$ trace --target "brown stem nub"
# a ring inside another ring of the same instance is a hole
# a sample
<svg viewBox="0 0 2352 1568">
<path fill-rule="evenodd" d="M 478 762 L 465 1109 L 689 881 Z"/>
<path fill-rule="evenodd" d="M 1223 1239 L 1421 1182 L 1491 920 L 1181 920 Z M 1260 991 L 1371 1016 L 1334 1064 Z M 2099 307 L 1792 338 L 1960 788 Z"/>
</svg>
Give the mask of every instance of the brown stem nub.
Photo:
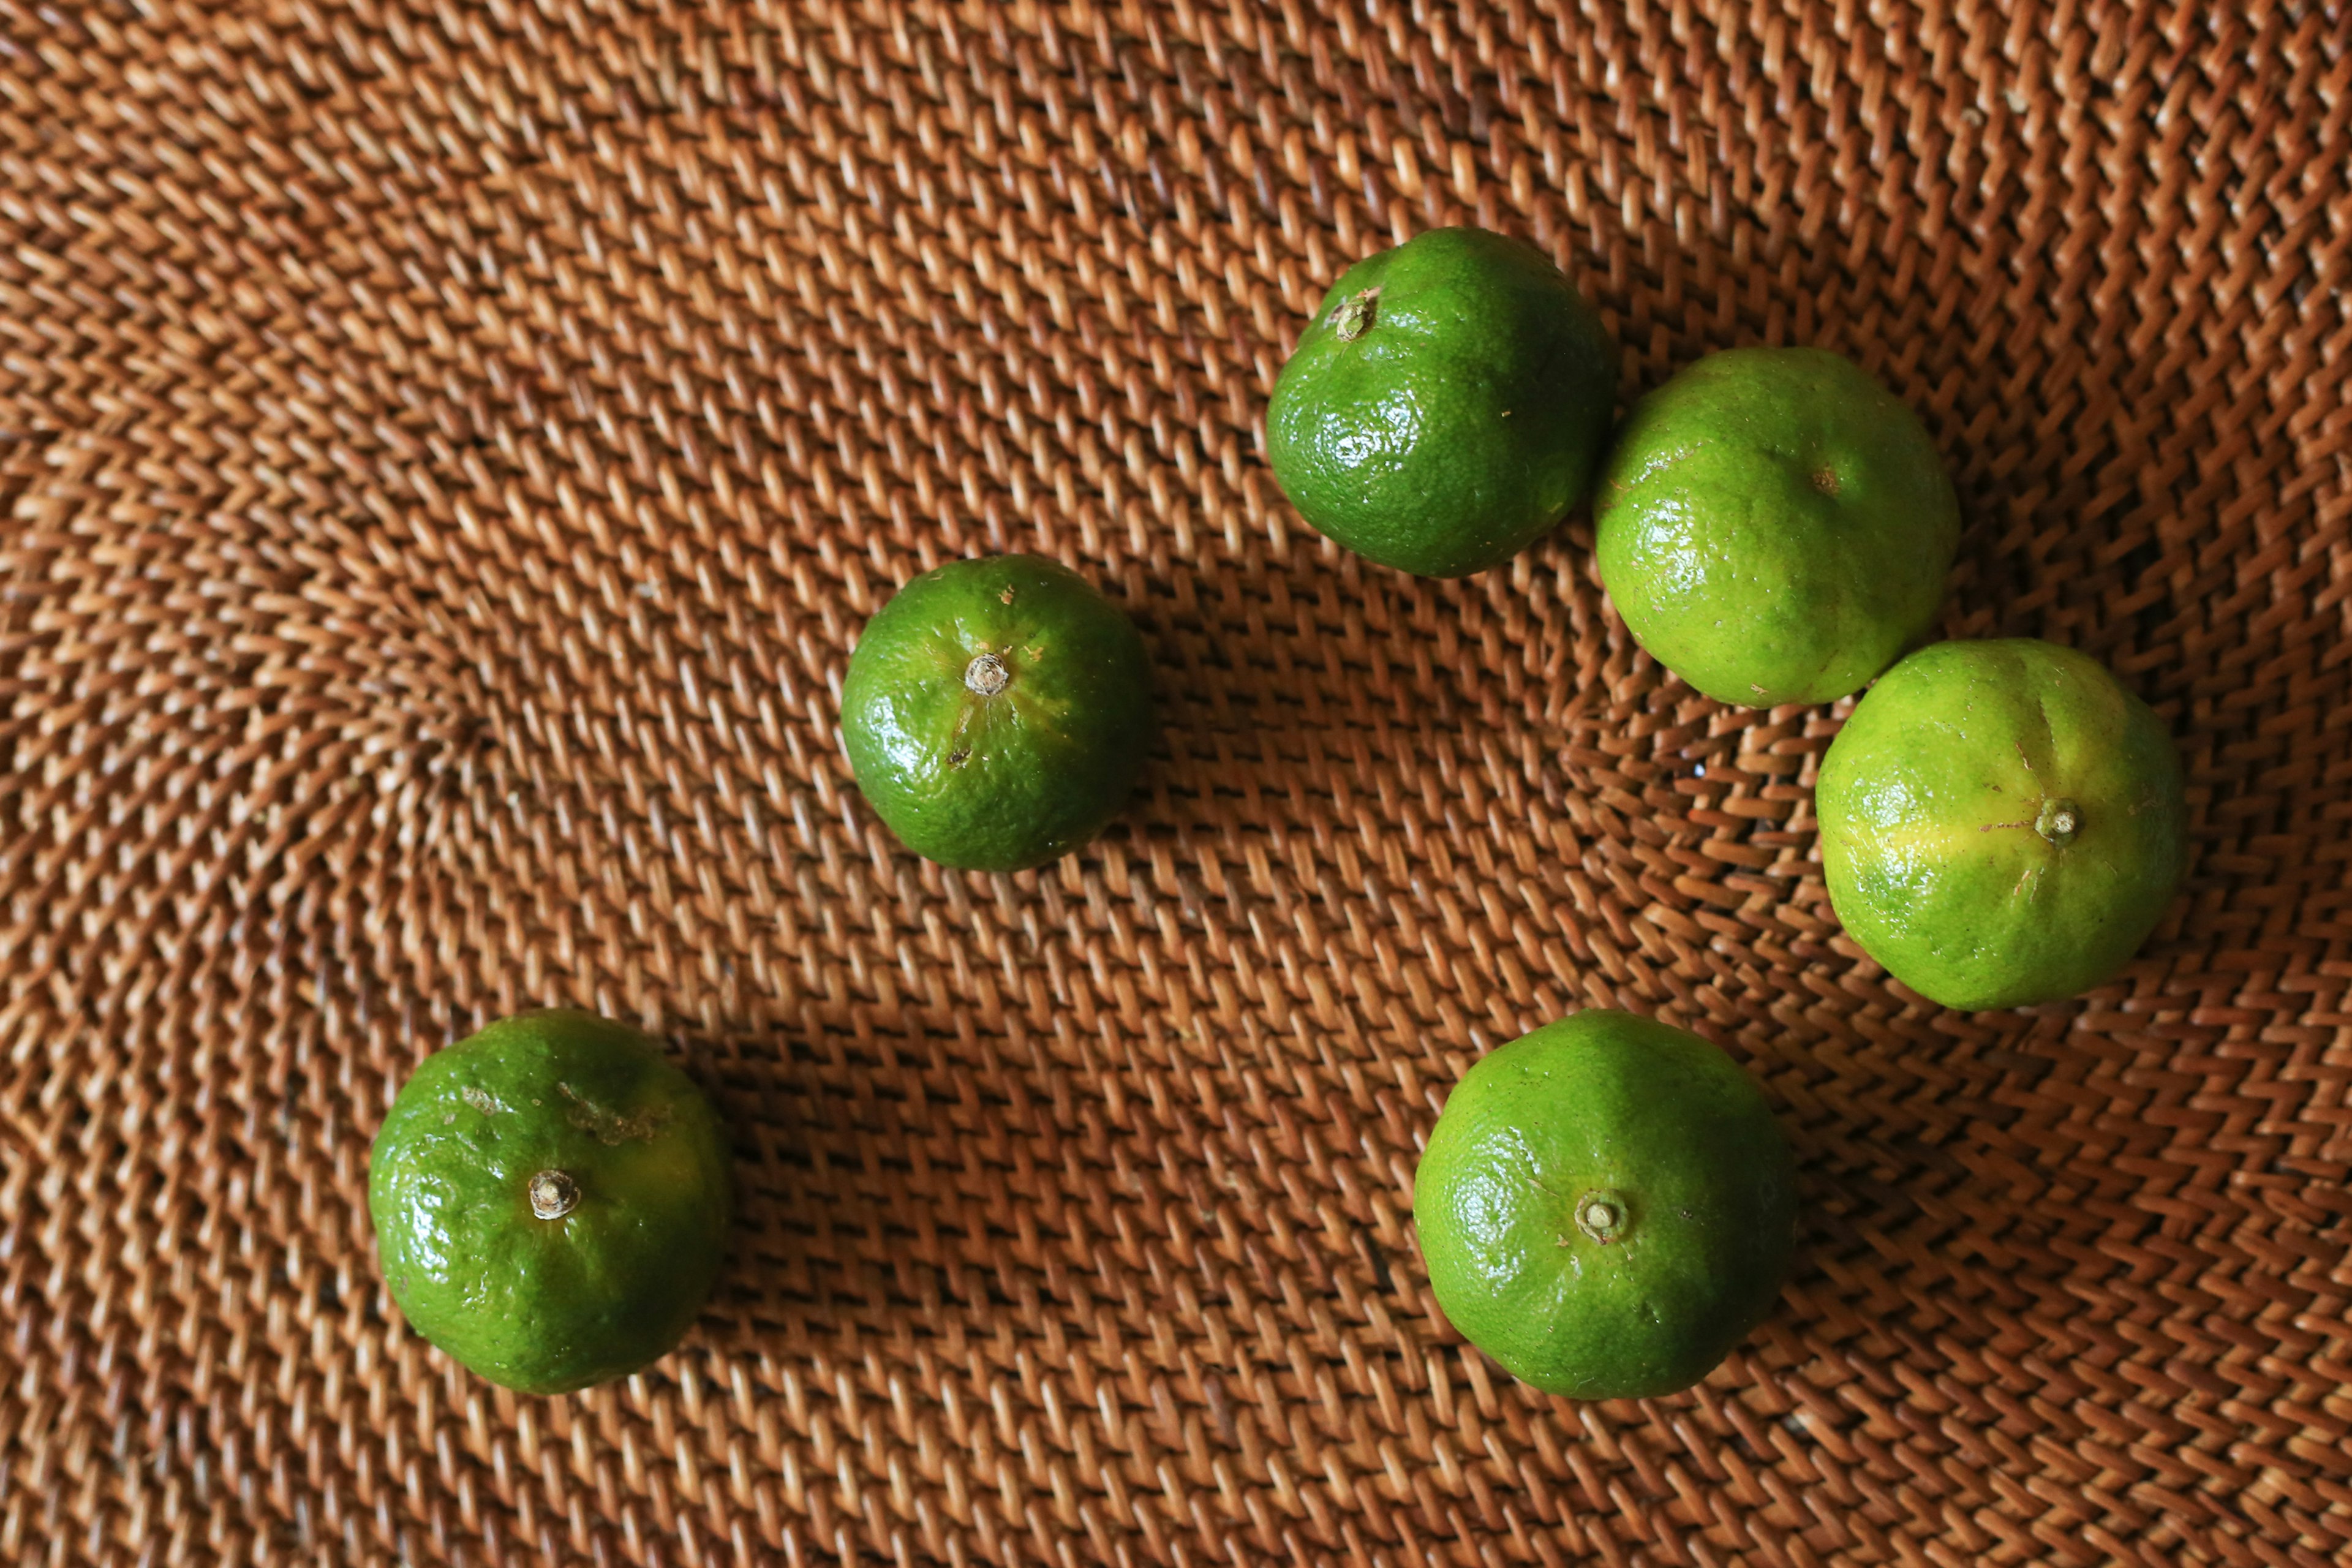
<svg viewBox="0 0 2352 1568">
<path fill-rule="evenodd" d="M 528 1194 L 534 1215 L 544 1220 L 559 1219 L 569 1214 L 577 1205 L 580 1194 L 578 1184 L 567 1173 L 552 1169 L 537 1172 L 530 1178 Z"/>
<path fill-rule="evenodd" d="M 1344 343 L 1356 340 L 1372 324 L 1375 300 L 1381 290 L 1376 286 L 1351 296 L 1341 304 L 1334 314 L 1332 325 L 1336 337 Z"/>
</svg>

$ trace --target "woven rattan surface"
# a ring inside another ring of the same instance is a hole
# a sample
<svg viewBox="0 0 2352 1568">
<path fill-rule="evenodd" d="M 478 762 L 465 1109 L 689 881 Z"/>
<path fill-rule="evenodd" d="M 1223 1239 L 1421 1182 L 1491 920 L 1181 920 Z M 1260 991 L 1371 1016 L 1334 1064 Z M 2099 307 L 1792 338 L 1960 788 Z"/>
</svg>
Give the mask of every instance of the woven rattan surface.
<svg viewBox="0 0 2352 1568">
<path fill-rule="evenodd" d="M 1179 1563 L 2330 1564 L 2352 1551 L 2350 718 L 2351 21 L 2333 4 L 2006 8 L 1979 0 L 1503 5 L 678 5 L 613 0 L 8 0 L 0 6 L 0 1558 L 12 1563 Z M 1629 396 L 1711 347 L 1807 341 L 1851 352 L 1921 408 L 1958 479 L 1969 523 L 1945 629 L 2054 637 L 2106 658 L 2181 737 L 2196 841 L 2189 888 L 2125 978 L 2076 1005 L 1960 1016 L 1901 992 L 1838 935 L 1817 870 L 1809 785 L 1839 710 L 1730 711 L 1639 654 L 1601 600 L 1581 520 L 1502 571 L 1448 585 L 1366 568 L 1299 524 L 1262 460 L 1262 403 L 1301 321 L 1349 258 L 1433 224 L 1468 219 L 1536 239 L 1604 307 Z M 1571 1405 L 1516 1386 L 1441 1324 L 1408 1224 L 1412 1164 L 1448 1086 L 1480 1051 L 1570 1009 L 1650 1010 L 1721 1041 L 1759 1072 L 1801 1155 L 1804 1253 L 1780 1312 L 1700 1390 L 1648 1404 Z M 568 1400 L 516 1399 L 465 1374 L 399 1324 L 376 1278 L 362 1197 L 367 1140 L 420 1056 L 499 1012 L 564 1001 L 655 1028 L 721 1102 L 739 1147 L 744 1215 L 720 1292 L 686 1348 L 637 1381 Z M 1133 609 L 1160 668 L 1167 730 L 1139 802 L 1099 845 L 1040 874 L 965 877 L 918 862 L 877 826 L 837 751 L 835 692 L 862 619 L 919 569 L 1009 548 L 1067 560 Z"/>
</svg>

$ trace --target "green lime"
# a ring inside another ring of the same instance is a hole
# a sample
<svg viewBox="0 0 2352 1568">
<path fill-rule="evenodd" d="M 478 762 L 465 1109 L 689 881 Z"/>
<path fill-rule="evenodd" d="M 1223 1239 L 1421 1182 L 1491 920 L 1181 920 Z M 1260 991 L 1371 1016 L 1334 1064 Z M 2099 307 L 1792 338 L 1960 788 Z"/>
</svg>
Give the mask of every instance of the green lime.
<svg viewBox="0 0 2352 1568">
<path fill-rule="evenodd" d="M 1129 795 L 1155 735 L 1147 652 L 1132 622 L 1081 578 L 1055 562 L 1026 554 L 954 562 L 912 580 L 870 620 L 852 655 L 843 689 L 842 721 L 846 752 L 859 787 L 884 822 L 911 850 L 942 864 L 965 869 L 1015 870 L 1052 861 L 1097 835 Z"/>
<path fill-rule="evenodd" d="M 1586 494 L 1608 432 L 1615 384 L 1612 348 L 1595 313 L 1559 269 L 1532 247 L 1479 228 L 1437 228 L 1355 264 L 1326 298 L 1278 378 L 1267 412 L 1268 450 L 1276 479 L 1302 517 L 1329 538 L 1379 563 L 1429 576 L 1460 577 L 1500 564 L 1559 522 Z"/>
<path fill-rule="evenodd" d="M 1506 1044 L 1477 1062 L 1453 1090 L 1415 1174 L 1414 1216 L 1436 1298 L 1456 1330 L 1517 1377 L 1547 1392 L 1587 1399 L 1657 1396 L 1696 1384 L 1769 1314 L 1786 1276 L 1793 1246 L 1795 1203 L 1793 1156 L 1758 1086 L 1727 1054 L 1692 1034 L 1637 1015 L 1599 1009 L 1578 1014 Z"/>
<path fill-rule="evenodd" d="M 2094 658 L 2042 641 L 2019 639 L 1939 643 L 1906 658 L 1865 695 L 1825 755 L 1815 793 L 1826 881 L 1837 916 L 1864 950 L 1909 988 L 1948 1007 L 1982 1010 L 2063 999 L 2104 983 L 2129 960 L 2159 920 L 2186 865 L 2186 812 L 2180 761 L 2160 721 Z"/>
<path fill-rule="evenodd" d="M 560 1009 L 509 1017 L 427 1058 L 403 1088 L 375 1140 L 369 1165 L 369 1205 L 384 1276 L 407 1321 L 428 1340 L 482 1377 L 528 1394 L 566 1393 L 630 1374 L 676 1347 L 706 1300 L 718 1270 L 730 1216 L 729 1164 L 725 1136 L 710 1106 L 690 1080 L 635 1030 L 584 1012 Z"/>
<path fill-rule="evenodd" d="M 1821 350 L 1755 348 L 1710 354 L 1638 402 L 1602 471 L 1595 506 L 1596 553 L 1603 582 L 1625 624 L 1652 656 L 1700 691 L 1721 701 L 1759 707 L 1830 701 L 1858 690 L 1932 627 L 1960 533 L 1957 498 L 1930 438 L 1912 411 L 1848 360 Z"/>
</svg>

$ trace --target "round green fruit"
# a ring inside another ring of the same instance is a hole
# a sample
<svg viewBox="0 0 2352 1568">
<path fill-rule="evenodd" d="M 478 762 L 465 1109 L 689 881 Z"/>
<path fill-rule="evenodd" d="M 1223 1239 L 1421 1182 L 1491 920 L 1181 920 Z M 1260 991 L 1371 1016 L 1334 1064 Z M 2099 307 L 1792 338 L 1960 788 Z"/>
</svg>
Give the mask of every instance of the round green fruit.
<svg viewBox="0 0 2352 1568">
<path fill-rule="evenodd" d="M 1864 696 L 1824 757 L 1816 793 L 1825 877 L 1835 913 L 1864 952 L 1915 992 L 1954 1009 L 1998 1008 L 2063 999 L 2105 983 L 2131 958 L 2159 920 L 2186 867 L 2186 810 L 2179 759 L 2160 721 L 2095 659 L 2042 641 L 2018 639 L 1940 643 L 1906 658 Z"/>
<path fill-rule="evenodd" d="M 1638 402 L 1604 467 L 1595 502 L 1596 554 L 1603 582 L 1618 611 L 1643 647 L 1699 691 L 1724 702 L 1759 707 L 1830 701 L 1858 690 L 1932 627 L 1960 534 L 1957 498 L 1930 438 L 1912 411 L 1847 359 L 1811 348 L 1749 348 L 1705 357 Z"/>
<path fill-rule="evenodd" d="M 1474 1065 L 1449 1098 L 1416 1171 L 1413 1214 L 1437 1300 L 1456 1330 L 1516 1376 L 1547 1392 L 1588 1399 L 1658 1396 L 1696 1384 L 1769 1313 L 1789 1268 L 1795 1230 L 1794 1163 L 1788 1144 L 1755 1081 L 1723 1051 L 1689 1032 L 1625 1012 L 1584 1011 L 1506 1044 Z"/>
<path fill-rule="evenodd" d="M 404 1315 L 427 1340 L 482 1377 L 523 1393 L 557 1394 L 628 1375 L 676 1347 L 708 1298 L 721 1258 L 730 1213 L 729 1163 L 723 1130 L 703 1095 L 637 1031 L 584 1012 L 556 1010 L 509 1017 L 426 1058 L 400 1092 L 372 1148 L 368 1199 L 384 1277 Z"/>
<path fill-rule="evenodd" d="M 1095 837 L 1129 797 L 1155 734 L 1147 651 L 1132 622 L 1081 578 L 1055 562 L 1025 554 L 951 563 L 909 582 L 866 626 L 850 661 L 843 692 L 843 739 L 858 786 L 894 835 L 918 854 L 952 868 L 1003 872 L 1055 860 Z"/>
<path fill-rule="evenodd" d="M 1304 519 L 1329 538 L 1379 563 L 1431 577 L 1460 577 L 1500 564 L 1558 523 L 1586 494 L 1608 433 L 1615 383 L 1612 348 L 1595 313 L 1559 269 L 1533 247 L 1484 229 L 1437 228 L 1355 264 L 1326 298 L 1278 378 L 1267 412 L 1269 455 L 1277 481 Z"/>
</svg>

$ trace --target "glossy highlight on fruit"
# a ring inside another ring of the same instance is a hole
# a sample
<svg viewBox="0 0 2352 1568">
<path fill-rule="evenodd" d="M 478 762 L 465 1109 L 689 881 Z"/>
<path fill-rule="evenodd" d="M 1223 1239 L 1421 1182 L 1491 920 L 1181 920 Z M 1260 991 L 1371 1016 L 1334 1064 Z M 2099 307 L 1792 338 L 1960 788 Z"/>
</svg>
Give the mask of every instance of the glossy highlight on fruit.
<svg viewBox="0 0 2352 1568">
<path fill-rule="evenodd" d="M 1597 563 L 1612 602 L 1639 643 L 1697 690 L 1724 702 L 1757 707 L 1830 701 L 1858 690 L 1932 629 L 1959 537 L 1958 502 L 1932 441 L 1912 411 L 1843 356 L 1811 348 L 1749 348 L 1708 355 L 1636 403 L 1605 464 L 1594 502 Z"/>
<path fill-rule="evenodd" d="M 1790 1264 L 1795 1220 L 1794 1163 L 1789 1145 L 1756 1082 L 1723 1050 L 1690 1033 L 1628 1012 L 1581 1012 L 1500 1047 L 1473 1066 L 1449 1097 L 1415 1173 L 1414 1216 L 1435 1296 L 1455 1329 L 1516 1376 L 1548 1392 L 1587 1399 L 1657 1396 L 1696 1384 L 1769 1313 Z"/>
<path fill-rule="evenodd" d="M 1480 228 L 1436 228 L 1355 264 L 1326 297 L 1279 376 L 1267 411 L 1268 456 L 1279 484 L 1307 522 L 1340 544 L 1381 564 L 1433 577 L 1462 577 L 1502 563 L 1557 524 L 1586 496 L 1608 432 L 1616 381 L 1612 349 L 1596 314 L 1562 272 L 1533 247 Z"/>
<path fill-rule="evenodd" d="M 2132 957 L 2161 918 L 2187 865 L 2186 809 L 2180 760 L 2160 720 L 2092 658 L 2032 638 L 1939 643 L 1906 658 L 1863 699 L 1824 757 L 1816 793 L 1825 877 L 1838 919 L 1868 954 L 1916 993 L 1955 1009 L 1999 1008 L 2064 999 L 2105 983 Z"/>
<path fill-rule="evenodd" d="M 1096 837 L 1129 797 L 1156 734 L 1147 650 L 1132 622 L 1076 573 L 1039 556 L 1011 555 L 950 563 L 909 582 L 868 623 L 851 658 L 842 691 L 842 736 L 858 786 L 882 820 L 907 847 L 930 859 L 959 868 L 1009 872 L 1050 862 Z"/>
<path fill-rule="evenodd" d="M 702 1093 L 639 1032 L 587 1012 L 551 1009 L 509 1017 L 425 1058 L 401 1090 L 375 1139 L 369 1163 L 369 1204 L 383 1277 L 409 1325 L 476 1373 L 525 1394 L 561 1394 L 629 1375 L 675 1348 L 708 1299 L 723 1251 L 731 1205 L 724 1130 Z"/>
</svg>

